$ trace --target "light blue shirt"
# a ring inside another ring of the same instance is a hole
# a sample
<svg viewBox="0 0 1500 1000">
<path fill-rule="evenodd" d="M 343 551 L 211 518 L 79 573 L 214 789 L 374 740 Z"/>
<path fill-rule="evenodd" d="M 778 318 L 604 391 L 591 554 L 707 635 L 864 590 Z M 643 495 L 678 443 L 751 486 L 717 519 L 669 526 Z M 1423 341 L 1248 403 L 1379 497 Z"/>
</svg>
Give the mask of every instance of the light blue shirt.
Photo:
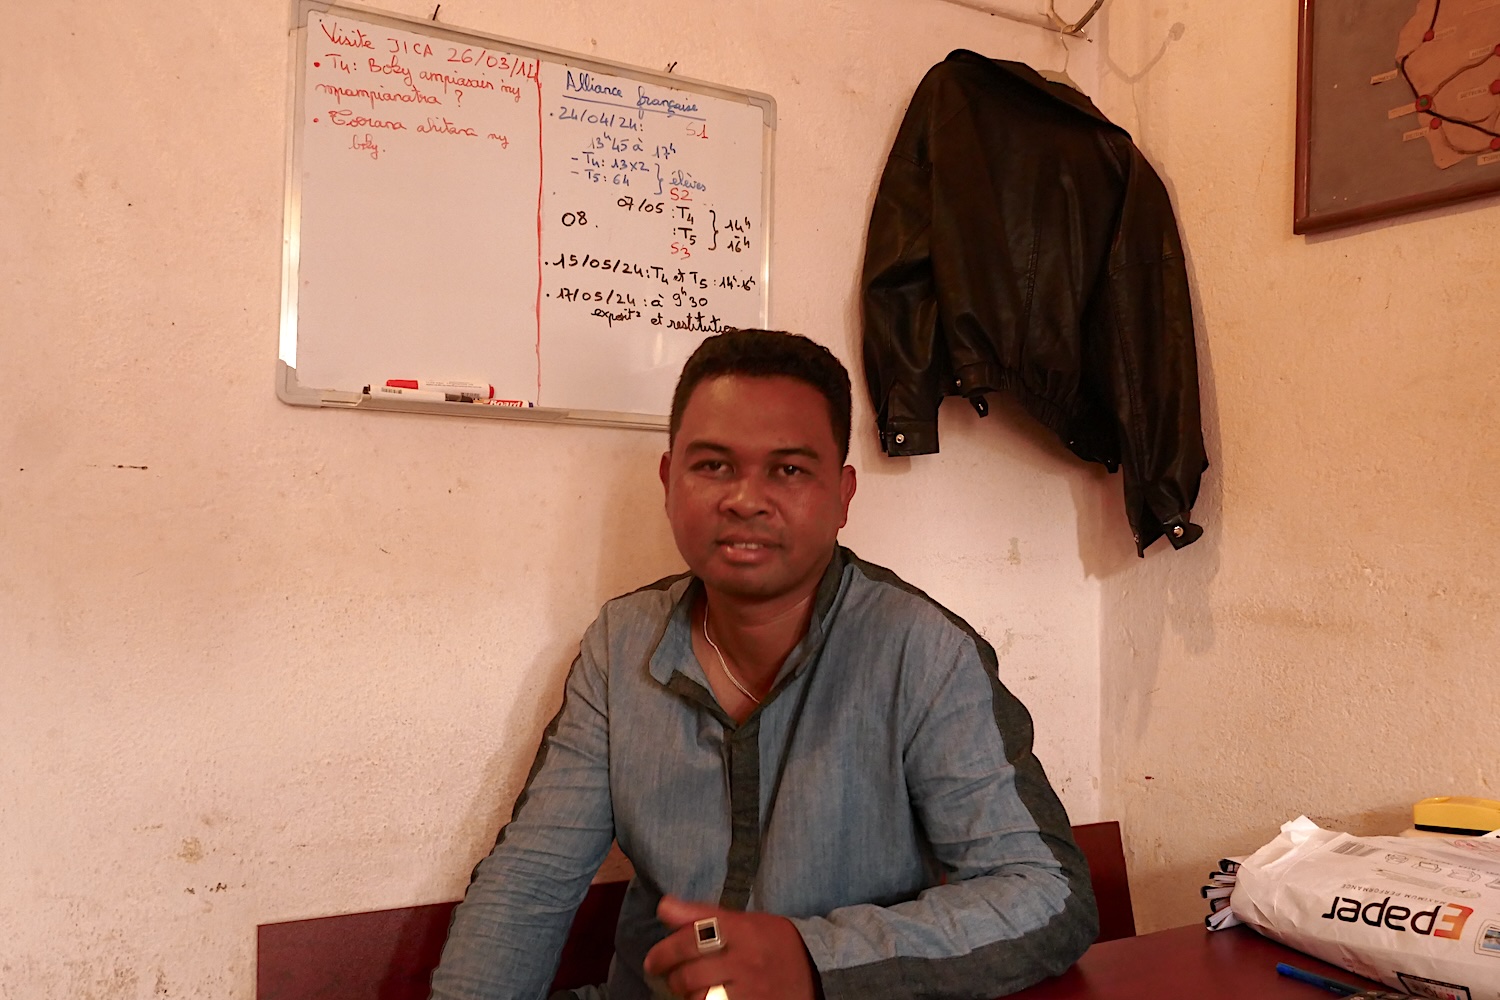
<svg viewBox="0 0 1500 1000">
<path fill-rule="evenodd" d="M 636 869 L 623 905 L 607 989 L 610 1000 L 645 1000 L 653 995 L 640 968 L 647 951 L 667 933 L 654 917 L 661 894 L 789 916 L 798 928 L 828 998 L 987 998 L 1013 992 L 1068 967 L 1097 936 L 1097 917 L 1085 862 L 1071 837 L 1067 816 L 1033 754 L 1031 716 L 999 682 L 993 650 L 968 624 L 892 574 L 839 547 L 820 584 L 809 633 L 790 654 L 765 702 L 739 726 L 719 707 L 691 645 L 691 611 L 702 585 L 691 576 L 673 577 L 608 603 L 586 634 L 568 678 L 562 707 L 545 734 L 530 776 L 493 851 L 477 866 L 433 978 L 433 1000 L 529 1000 L 546 997 L 575 910 L 614 839 Z"/>
</svg>

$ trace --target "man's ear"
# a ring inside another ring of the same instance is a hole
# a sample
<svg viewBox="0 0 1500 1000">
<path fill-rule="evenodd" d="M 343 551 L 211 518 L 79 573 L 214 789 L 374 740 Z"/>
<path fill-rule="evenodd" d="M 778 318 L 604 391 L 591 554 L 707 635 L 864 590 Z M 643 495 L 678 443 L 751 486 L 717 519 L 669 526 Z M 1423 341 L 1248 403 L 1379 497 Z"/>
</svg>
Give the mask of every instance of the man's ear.
<svg viewBox="0 0 1500 1000">
<path fill-rule="evenodd" d="M 659 477 L 665 490 L 669 488 L 669 483 L 671 459 L 671 453 L 670 450 L 661 455 L 659 466 Z"/>
<path fill-rule="evenodd" d="M 851 465 L 846 465 L 841 469 L 840 488 L 840 495 L 842 510 L 840 525 L 841 529 L 847 524 L 849 507 L 857 489 L 857 478 L 855 468 Z"/>
</svg>

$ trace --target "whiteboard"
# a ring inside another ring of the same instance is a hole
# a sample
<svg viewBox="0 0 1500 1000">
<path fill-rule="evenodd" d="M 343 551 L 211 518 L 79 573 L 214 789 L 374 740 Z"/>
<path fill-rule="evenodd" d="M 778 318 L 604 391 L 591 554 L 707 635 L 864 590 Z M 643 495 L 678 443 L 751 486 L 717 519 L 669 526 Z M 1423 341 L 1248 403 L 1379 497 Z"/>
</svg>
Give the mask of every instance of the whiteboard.
<svg viewBox="0 0 1500 1000">
<path fill-rule="evenodd" d="M 704 337 L 720 330 L 767 325 L 771 156 L 776 113 L 772 98 L 352 7 L 300 0 L 292 33 L 279 396 L 293 404 L 370 407 L 662 427 L 683 362 Z M 507 406 L 378 399 L 363 391 L 392 378 L 490 384 Z"/>
</svg>

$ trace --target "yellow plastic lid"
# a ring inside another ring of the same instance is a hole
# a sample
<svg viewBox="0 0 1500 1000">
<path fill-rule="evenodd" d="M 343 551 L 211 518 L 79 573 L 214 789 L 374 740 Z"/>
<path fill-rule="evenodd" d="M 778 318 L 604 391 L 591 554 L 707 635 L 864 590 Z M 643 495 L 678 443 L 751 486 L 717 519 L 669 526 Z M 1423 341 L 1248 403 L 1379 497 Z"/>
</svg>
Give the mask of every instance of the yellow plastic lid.
<svg viewBox="0 0 1500 1000">
<path fill-rule="evenodd" d="M 1500 829 L 1500 801 L 1467 796 L 1440 796 L 1423 799 L 1413 805 L 1413 824 L 1421 829 L 1447 832 L 1480 834 Z"/>
</svg>

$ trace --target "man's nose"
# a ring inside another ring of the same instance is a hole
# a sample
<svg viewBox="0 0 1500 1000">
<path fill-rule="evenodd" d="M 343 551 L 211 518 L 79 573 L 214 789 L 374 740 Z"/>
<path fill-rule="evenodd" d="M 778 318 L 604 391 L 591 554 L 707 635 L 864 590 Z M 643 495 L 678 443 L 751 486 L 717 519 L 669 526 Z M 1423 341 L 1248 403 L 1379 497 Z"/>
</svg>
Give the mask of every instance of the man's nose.
<svg viewBox="0 0 1500 1000">
<path fill-rule="evenodd" d="M 737 477 L 731 482 L 722 502 L 722 507 L 725 511 L 741 517 L 751 517 L 767 512 L 769 507 L 765 485 L 761 477 L 754 475 L 743 475 Z"/>
</svg>

